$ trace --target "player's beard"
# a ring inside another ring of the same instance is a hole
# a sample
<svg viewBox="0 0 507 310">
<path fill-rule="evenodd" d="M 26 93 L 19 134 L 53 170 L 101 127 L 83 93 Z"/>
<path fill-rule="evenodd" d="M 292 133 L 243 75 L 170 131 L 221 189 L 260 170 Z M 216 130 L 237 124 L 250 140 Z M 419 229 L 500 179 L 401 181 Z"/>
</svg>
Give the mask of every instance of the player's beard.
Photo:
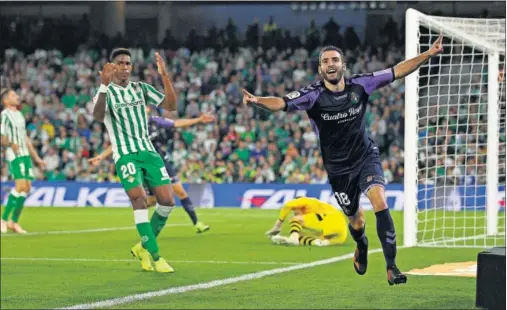
<svg viewBox="0 0 507 310">
<path fill-rule="evenodd" d="M 343 76 L 343 72 L 340 68 L 336 68 L 336 73 L 330 75 L 330 74 L 326 72 L 323 76 L 326 81 L 333 85 L 337 85 Z M 331 75 L 334 75 L 332 78 Z"/>
</svg>

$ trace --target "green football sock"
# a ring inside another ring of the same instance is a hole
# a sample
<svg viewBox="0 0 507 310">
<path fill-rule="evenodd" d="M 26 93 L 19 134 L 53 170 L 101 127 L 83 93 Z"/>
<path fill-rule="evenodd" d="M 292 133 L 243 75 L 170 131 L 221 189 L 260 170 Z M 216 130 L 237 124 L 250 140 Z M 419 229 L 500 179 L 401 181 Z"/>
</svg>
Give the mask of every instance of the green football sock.
<svg viewBox="0 0 507 310">
<path fill-rule="evenodd" d="M 20 195 L 17 199 L 16 202 L 16 206 L 13 212 L 12 219 L 13 222 L 17 223 L 19 220 L 19 218 L 24 207 L 24 203 L 26 198 L 26 193 L 20 193 Z"/>
<path fill-rule="evenodd" d="M 155 235 L 154 234 L 150 224 L 148 221 L 148 209 L 143 209 L 141 210 L 134 210 L 134 218 L 135 216 L 136 227 L 141 238 L 141 243 L 144 248 L 150 253 L 155 261 L 159 259 L 159 253 L 158 255 L 159 250 Z"/>
<path fill-rule="evenodd" d="M 152 229 L 153 232 L 156 238 L 158 236 L 164 227 L 167 221 L 168 217 L 172 211 L 174 207 L 175 206 L 165 206 L 159 205 L 157 204 L 156 210 L 153 214 L 151 218 L 150 222 Z"/>
<path fill-rule="evenodd" d="M 6 221 L 8 220 L 11 213 L 16 207 L 17 203 L 17 198 L 19 197 L 19 193 L 18 193 L 14 190 L 12 190 L 8 198 L 8 199 L 3 215 L 2 213 L 2 218 L 5 222 Z"/>
</svg>

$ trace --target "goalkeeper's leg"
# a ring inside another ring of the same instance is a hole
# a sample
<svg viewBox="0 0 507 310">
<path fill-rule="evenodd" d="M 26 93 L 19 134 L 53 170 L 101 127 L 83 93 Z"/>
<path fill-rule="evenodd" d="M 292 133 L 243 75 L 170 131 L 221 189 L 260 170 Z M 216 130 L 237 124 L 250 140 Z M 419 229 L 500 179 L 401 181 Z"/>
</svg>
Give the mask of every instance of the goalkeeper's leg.
<svg viewBox="0 0 507 310">
<path fill-rule="evenodd" d="M 288 243 L 294 245 L 299 245 L 300 236 L 302 231 L 303 227 L 302 223 L 304 222 L 301 216 L 294 216 L 290 221 L 289 226 L 289 230 L 290 234 L 288 239 Z"/>
<path fill-rule="evenodd" d="M 296 240 L 293 238 L 280 235 L 276 235 L 271 237 L 272 242 L 275 244 L 283 245 L 306 246 L 324 246 L 333 245 L 339 243 L 332 243 L 333 239 L 318 238 L 312 235 L 308 234 L 300 234 Z"/>
<path fill-rule="evenodd" d="M 271 239 L 273 243 L 278 244 L 292 245 L 296 246 L 301 245 L 312 245 L 315 240 L 315 238 L 307 236 L 302 236 L 303 223 L 305 222 L 303 216 L 299 215 L 292 218 L 289 223 L 289 231 L 290 233 L 289 237 L 278 235 L 272 236 Z"/>
</svg>

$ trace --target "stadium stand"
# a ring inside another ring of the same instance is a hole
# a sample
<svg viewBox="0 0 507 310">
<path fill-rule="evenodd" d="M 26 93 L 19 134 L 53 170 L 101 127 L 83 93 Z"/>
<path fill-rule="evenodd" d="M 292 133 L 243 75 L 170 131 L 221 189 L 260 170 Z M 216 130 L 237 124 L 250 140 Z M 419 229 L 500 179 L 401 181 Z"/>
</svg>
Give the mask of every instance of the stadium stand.
<svg viewBox="0 0 507 310">
<path fill-rule="evenodd" d="M 178 168 L 183 182 L 244 182 L 327 183 L 327 178 L 318 150 L 318 142 L 304 113 L 272 114 L 241 105 L 241 87 L 252 89 L 256 95 L 282 95 L 315 79 L 318 48 L 330 41 L 361 42 L 351 27 L 344 32 L 345 38 L 327 38 L 325 31 L 311 25 L 306 32 L 309 36 L 293 37 L 281 27 L 265 26 L 262 36 L 251 35 L 259 25 L 252 25 L 242 42 L 237 38 L 232 20 L 227 29 L 210 29 L 208 37 L 200 37 L 191 32 L 185 42 L 178 42 L 168 31 L 160 46 L 171 68 L 175 87 L 179 90 L 179 115 L 163 115 L 168 117 L 191 118 L 209 111 L 217 116 L 217 122 L 164 133 L 175 143 L 162 146 Z M 2 74 L 7 85 L 19 91 L 22 98 L 21 109 L 27 121 L 27 127 L 40 155 L 48 163 L 45 171 L 34 169 L 37 180 L 117 181 L 112 160 L 97 167 L 90 167 L 86 160 L 109 146 L 109 139 L 102 125 L 92 120 L 92 100 L 98 85 L 98 71 L 106 61 L 110 48 L 127 43 L 120 37 L 109 40 L 102 35 L 87 32 L 88 19 L 85 15 L 81 20 L 73 21 L 66 19 L 35 19 L 22 24 L 17 20 L 3 20 L 0 27 L 7 32 L 5 44 L 17 47 L 5 49 L 2 62 Z M 380 145 L 386 182 L 403 183 L 404 81 L 398 81 L 373 94 L 366 118 L 366 125 L 371 136 Z M 348 68 L 346 76 L 378 70 L 391 66 L 404 58 L 398 35 L 389 35 L 398 28 L 391 22 L 383 31 L 388 41 L 376 48 L 351 44 L 345 47 Z M 137 41 L 132 49 L 134 66 L 133 79 L 143 80 L 163 89 L 153 59 L 154 49 Z M 69 27 L 75 30 L 76 37 L 53 42 L 58 49 L 49 49 L 50 45 L 42 46 L 36 39 L 38 35 L 60 38 L 59 34 L 68 32 Z M 2 161 L 2 182 L 8 179 L 6 163 Z M 192 49 L 176 46 L 190 42 L 201 42 L 201 44 L 190 44 Z M 322 28 L 333 28 L 335 22 L 330 20 Z M 149 113 L 161 115 L 155 108 Z M 211 36 L 218 36 L 219 40 L 210 40 Z"/>
</svg>

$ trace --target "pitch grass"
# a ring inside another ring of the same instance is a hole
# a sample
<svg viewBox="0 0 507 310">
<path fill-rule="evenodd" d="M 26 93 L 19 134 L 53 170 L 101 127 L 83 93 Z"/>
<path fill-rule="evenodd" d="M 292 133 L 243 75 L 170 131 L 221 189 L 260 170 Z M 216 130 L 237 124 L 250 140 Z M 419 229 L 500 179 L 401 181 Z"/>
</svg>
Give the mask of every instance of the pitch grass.
<svg viewBox="0 0 507 310">
<path fill-rule="evenodd" d="M 229 209 L 197 210 L 201 220 L 211 225 L 211 231 L 197 236 L 184 210 L 176 208 L 168 223 L 181 226 L 168 226 L 159 237 L 161 252 L 177 271 L 173 274 L 160 274 L 141 271 L 138 261 L 130 257 L 129 250 L 138 238 L 134 228 L 132 211 L 124 208 L 26 208 L 21 223 L 30 232 L 85 230 L 97 228 L 130 227 L 122 230 L 82 233 L 21 236 L 1 236 L 1 308 L 55 308 L 90 302 L 238 276 L 253 272 L 289 266 L 293 263 L 310 262 L 351 253 L 355 246 L 350 238 L 344 246 L 324 248 L 294 247 L 275 246 L 262 234 L 272 226 L 278 211 Z M 259 279 L 203 290 L 154 298 L 115 306 L 114 308 L 382 308 L 473 308 L 475 297 L 475 278 L 410 276 L 407 285 L 391 287 L 387 284 L 384 259 L 381 253 L 370 254 L 368 273 L 364 276 L 356 276 L 350 259 L 327 265 L 284 273 Z M 406 271 L 439 263 L 474 261 L 480 249 L 411 248 L 399 250 L 397 262 L 400 268 Z M 367 212 L 367 231 L 371 249 L 381 248 L 376 233 L 374 213 Z M 402 212 L 392 212 L 398 230 L 398 244 L 402 244 Z M 69 258 L 62 261 L 5 259 L 7 258 Z M 112 261 L 72 261 L 78 259 L 103 259 Z"/>
</svg>

